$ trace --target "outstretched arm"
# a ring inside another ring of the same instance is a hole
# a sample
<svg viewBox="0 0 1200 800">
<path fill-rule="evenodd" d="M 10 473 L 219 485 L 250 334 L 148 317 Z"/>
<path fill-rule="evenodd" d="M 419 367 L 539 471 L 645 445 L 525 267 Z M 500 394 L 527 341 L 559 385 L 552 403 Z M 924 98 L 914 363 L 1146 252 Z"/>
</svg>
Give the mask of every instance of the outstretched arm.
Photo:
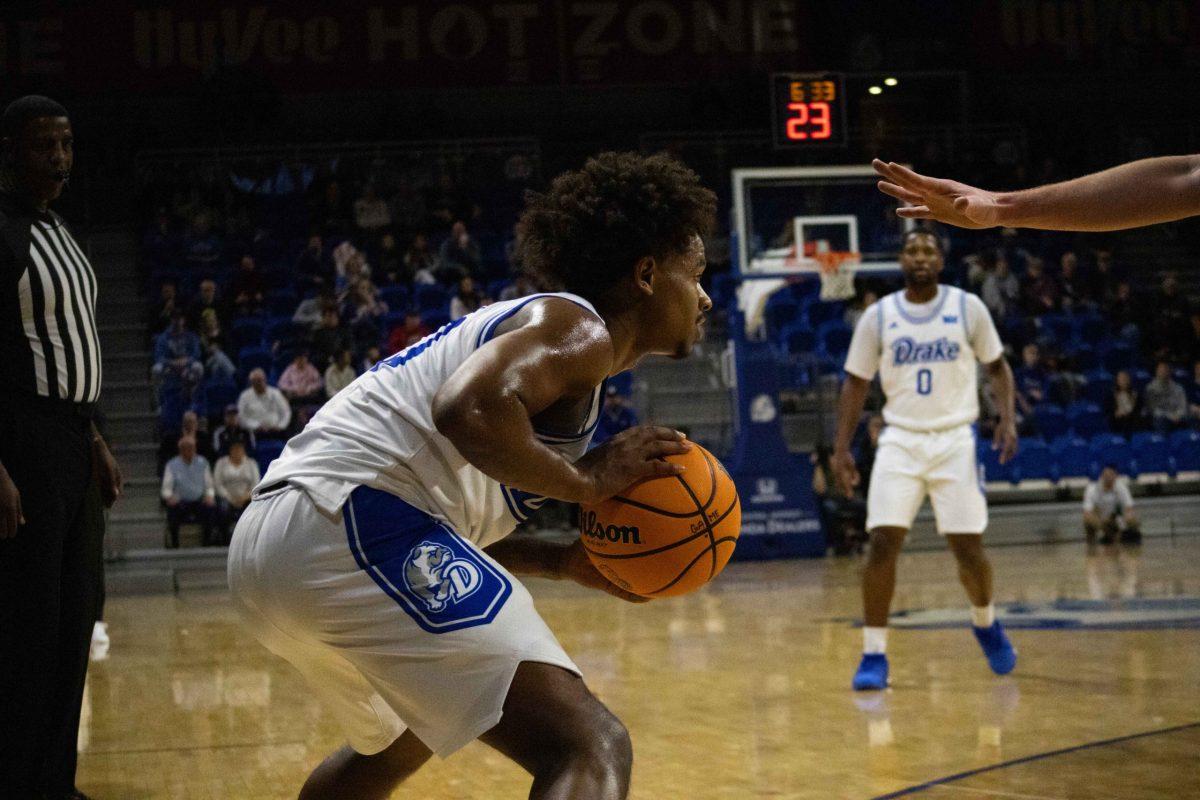
<svg viewBox="0 0 1200 800">
<path fill-rule="evenodd" d="M 984 228 L 998 226 L 1074 231 L 1110 231 L 1168 222 L 1200 214 L 1200 154 L 1144 159 L 1068 181 L 1015 192 L 992 192 L 953 181 L 921 175 L 899 164 L 873 160 L 873 166 L 880 177 L 879 190 L 906 203 L 896 214 L 910 219 L 931 219 L 965 228 Z"/>
</svg>

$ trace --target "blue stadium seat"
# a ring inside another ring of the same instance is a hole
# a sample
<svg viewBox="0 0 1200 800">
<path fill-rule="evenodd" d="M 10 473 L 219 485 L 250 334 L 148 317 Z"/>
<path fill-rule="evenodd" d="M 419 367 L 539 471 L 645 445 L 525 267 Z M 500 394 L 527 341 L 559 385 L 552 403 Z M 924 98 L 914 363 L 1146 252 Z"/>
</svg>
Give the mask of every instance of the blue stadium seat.
<svg viewBox="0 0 1200 800">
<path fill-rule="evenodd" d="M 1102 407 L 1106 406 L 1110 401 L 1114 379 L 1111 374 L 1103 370 L 1092 370 L 1085 374 L 1087 384 L 1083 391 L 1083 399 Z"/>
<path fill-rule="evenodd" d="M 1169 439 L 1171 455 L 1173 456 L 1177 470 L 1181 472 L 1189 472 L 1200 471 L 1200 432 L 1186 430 L 1174 432 Z"/>
<path fill-rule="evenodd" d="M 1087 441 L 1079 437 L 1068 435 L 1062 435 L 1053 440 L 1050 446 L 1050 450 L 1054 460 L 1053 476 L 1056 481 L 1064 478 L 1091 477 L 1091 455 Z"/>
<path fill-rule="evenodd" d="M 1108 433 L 1103 433 L 1093 436 L 1089 444 L 1093 462 L 1093 474 L 1097 473 L 1107 464 L 1114 464 L 1118 471 L 1123 474 L 1134 475 L 1133 453 L 1128 441 L 1119 435 Z"/>
<path fill-rule="evenodd" d="M 787 353 L 792 354 L 804 354 L 813 353 L 817 348 L 818 341 L 816 335 L 804 322 L 790 324 L 781 334 L 781 340 Z"/>
<path fill-rule="evenodd" d="M 817 300 L 808 304 L 806 314 L 809 325 L 816 330 L 823 324 L 833 320 L 842 320 L 845 312 L 845 304 L 840 302 L 826 302 Z"/>
<path fill-rule="evenodd" d="M 1130 343 L 1123 340 L 1116 340 L 1104 357 L 1104 366 L 1110 372 L 1115 373 L 1122 370 L 1132 369 L 1136 363 L 1136 353 L 1134 348 Z"/>
<path fill-rule="evenodd" d="M 285 444 L 284 442 L 276 439 L 272 439 L 258 438 L 254 456 L 259 466 L 261 473 L 265 475 L 270 464 L 274 460 L 281 454 Z"/>
<path fill-rule="evenodd" d="M 1074 324 L 1072 318 L 1064 314 L 1046 314 L 1040 320 L 1040 327 L 1043 335 L 1060 344 L 1065 344 L 1073 338 L 1073 332 Z"/>
<path fill-rule="evenodd" d="M 1074 434 L 1084 437 L 1089 437 L 1104 432 L 1107 428 L 1107 420 L 1098 404 L 1085 401 L 1076 401 L 1066 409 L 1067 423 Z"/>
<path fill-rule="evenodd" d="M 235 351 L 258 346 L 263 342 L 264 323 L 261 319 L 244 317 L 233 320 L 231 327 L 231 341 Z"/>
<path fill-rule="evenodd" d="M 1108 339 L 1110 335 L 1108 323 L 1102 316 L 1095 314 L 1087 314 L 1076 317 L 1074 336 L 1077 341 L 1094 345 L 1098 342 Z"/>
<path fill-rule="evenodd" d="M 423 312 L 442 309 L 449 304 L 449 296 L 441 286 L 434 284 L 420 284 L 414 288 L 414 303 L 419 311 Z"/>
<path fill-rule="evenodd" d="M 299 303 L 299 299 L 295 290 L 291 288 L 271 289 L 266 295 L 265 300 L 268 313 L 280 316 L 291 316 L 295 311 Z"/>
<path fill-rule="evenodd" d="M 265 321 L 263 332 L 263 341 L 267 343 L 279 342 L 288 345 L 299 338 L 297 327 L 291 320 L 290 316 L 278 316 Z"/>
<path fill-rule="evenodd" d="M 404 325 L 407 312 L 403 310 L 396 310 L 392 309 L 383 318 L 383 325 L 386 335 L 396 328 Z"/>
<path fill-rule="evenodd" d="M 431 331 L 435 331 L 450 321 L 448 311 L 442 308 L 438 308 L 425 311 L 421 314 L 422 323 Z"/>
<path fill-rule="evenodd" d="M 243 374 L 247 374 L 254 369 L 259 368 L 269 371 L 274 357 L 269 349 L 260 345 L 242 347 L 238 352 L 238 367 Z"/>
<path fill-rule="evenodd" d="M 1065 411 L 1057 404 L 1048 402 L 1035 405 L 1033 411 L 1034 422 L 1039 432 L 1046 437 L 1053 437 L 1067 431 L 1067 421 Z"/>
<path fill-rule="evenodd" d="M 216 418 L 222 415 L 226 406 L 231 404 L 235 404 L 240 393 L 240 389 L 231 382 L 208 382 L 206 396 L 206 415 L 210 418 Z"/>
<path fill-rule="evenodd" d="M 977 458 L 984 471 L 984 479 L 988 482 L 1014 482 L 1013 461 L 1001 465 L 999 458 L 999 451 L 993 449 L 990 441 L 981 440 L 977 441 Z"/>
<path fill-rule="evenodd" d="M 1100 366 L 1100 357 L 1093 346 L 1086 344 L 1077 344 L 1072 349 L 1069 355 L 1074 364 L 1075 371 L 1085 373 L 1095 370 Z"/>
<path fill-rule="evenodd" d="M 820 344 L 821 350 L 830 357 L 839 358 L 847 352 L 854 331 L 840 319 L 834 319 L 826 322 L 819 328 L 817 334 Z"/>
<path fill-rule="evenodd" d="M 1138 433 L 1133 436 L 1130 443 L 1133 455 L 1134 465 L 1134 471 L 1138 476 L 1150 473 L 1164 473 L 1173 475 L 1175 471 L 1174 461 L 1171 456 L 1169 442 L 1165 437 L 1154 433 Z"/>
<path fill-rule="evenodd" d="M 1024 437 L 1020 439 L 1018 454 L 1012 466 L 1012 474 L 1014 483 L 1024 480 L 1054 480 L 1054 458 L 1045 441 L 1039 437 Z"/>
</svg>

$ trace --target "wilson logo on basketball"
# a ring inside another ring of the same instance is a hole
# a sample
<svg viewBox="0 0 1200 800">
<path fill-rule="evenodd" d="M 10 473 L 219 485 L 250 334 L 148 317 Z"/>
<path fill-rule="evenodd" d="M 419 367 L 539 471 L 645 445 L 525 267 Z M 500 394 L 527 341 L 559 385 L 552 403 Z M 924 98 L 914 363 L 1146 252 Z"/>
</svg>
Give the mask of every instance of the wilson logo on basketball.
<svg viewBox="0 0 1200 800">
<path fill-rule="evenodd" d="M 638 526 L 628 526 L 604 525 L 597 521 L 597 516 L 594 511 L 581 514 L 581 531 L 584 536 L 598 541 L 619 542 L 626 544 L 642 544 Z"/>
</svg>

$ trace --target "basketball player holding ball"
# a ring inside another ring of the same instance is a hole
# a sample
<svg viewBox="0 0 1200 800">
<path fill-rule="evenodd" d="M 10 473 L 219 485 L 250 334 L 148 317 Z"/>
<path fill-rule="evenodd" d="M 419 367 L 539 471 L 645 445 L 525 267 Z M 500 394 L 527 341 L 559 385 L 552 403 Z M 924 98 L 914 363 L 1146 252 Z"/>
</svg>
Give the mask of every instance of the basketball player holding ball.
<svg viewBox="0 0 1200 800">
<path fill-rule="evenodd" d="M 233 534 L 228 569 L 232 596 L 245 622 L 266 647 L 298 668 L 338 721 L 350 743 L 318 766 L 301 789 L 300 798 L 385 798 L 433 754 L 445 757 L 478 738 L 532 774 L 531 798 L 626 798 L 633 757 L 625 727 L 588 691 L 576 667 L 537 613 L 517 574 L 564 578 L 631 600 L 641 600 L 606 581 L 580 546 L 503 539 L 548 497 L 596 504 L 645 477 L 679 475 L 682 468 L 661 458 L 686 453 L 691 447 L 674 429 L 635 427 L 586 452 L 604 399 L 604 382 L 651 352 L 685 358 L 699 338 L 711 301 L 699 284 L 706 260 L 701 237 L 711 229 L 716 199 L 689 169 L 666 156 L 606 153 L 555 179 L 546 194 L 530 195 L 521 222 L 526 234 L 523 264 L 559 290 L 486 306 L 375 365 L 323 407 L 269 468 Z"/>
<path fill-rule="evenodd" d="M 906 288 L 879 300 L 864 312 L 853 335 L 845 366 L 846 379 L 841 392 L 833 466 L 842 488 L 849 495 L 860 480 L 850 448 L 872 379 L 878 371 L 886 399 L 883 414 L 887 426 L 880 436 L 868 491 L 869 554 L 863 577 L 864 653 L 851 685 L 856 690 L 882 690 L 888 685 L 887 626 L 900 548 L 926 494 L 930 494 L 939 533 L 945 538 L 957 562 L 960 579 L 970 599 L 973 630 L 993 672 L 1004 675 L 1015 667 L 1016 654 L 994 613 L 991 567 L 981 543 L 987 523 L 987 506 L 977 461 L 974 424 L 979 416 L 976 361 L 983 363 L 993 384 L 1000 415 L 993 444 L 1004 463 L 1016 453 L 1013 377 L 989 312 L 979 297 L 937 282 L 944 262 L 937 235 L 917 229 L 906 234 L 899 258 Z"/>
</svg>

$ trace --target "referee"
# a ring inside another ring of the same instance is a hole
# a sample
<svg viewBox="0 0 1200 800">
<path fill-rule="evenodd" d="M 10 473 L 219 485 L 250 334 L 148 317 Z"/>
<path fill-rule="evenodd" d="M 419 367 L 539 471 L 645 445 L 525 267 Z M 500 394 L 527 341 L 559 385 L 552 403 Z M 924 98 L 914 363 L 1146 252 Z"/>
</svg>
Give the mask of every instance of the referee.
<svg viewBox="0 0 1200 800">
<path fill-rule="evenodd" d="M 59 216 L 47 208 L 62 192 L 73 164 L 72 133 L 66 109 L 49 98 L 28 95 L 11 103 L 0 117 L 0 371 L 0 626 L 0 798 L 60 800 L 86 798 L 74 786 L 78 729 L 90 638 L 100 596 L 101 532 L 84 510 L 98 498 L 110 506 L 121 490 L 122 474 L 91 419 L 101 390 L 101 356 L 95 318 L 97 283 L 91 266 Z"/>
</svg>

